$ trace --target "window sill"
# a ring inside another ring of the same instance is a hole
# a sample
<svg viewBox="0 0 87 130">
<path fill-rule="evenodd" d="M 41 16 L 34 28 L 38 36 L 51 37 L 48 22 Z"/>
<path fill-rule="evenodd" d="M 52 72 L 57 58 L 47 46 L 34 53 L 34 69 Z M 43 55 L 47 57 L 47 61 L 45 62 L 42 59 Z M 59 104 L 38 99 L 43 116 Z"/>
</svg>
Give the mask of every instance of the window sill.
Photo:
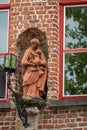
<svg viewBox="0 0 87 130">
<path fill-rule="evenodd" d="M 0 102 L 0 109 L 7 109 L 11 108 L 11 102 L 9 101 L 5 102 Z"/>
<path fill-rule="evenodd" d="M 86 106 L 87 104 L 87 98 L 85 99 L 70 99 L 56 100 L 50 99 L 50 105 L 51 109 L 53 107 L 63 107 L 76 106 Z"/>
</svg>

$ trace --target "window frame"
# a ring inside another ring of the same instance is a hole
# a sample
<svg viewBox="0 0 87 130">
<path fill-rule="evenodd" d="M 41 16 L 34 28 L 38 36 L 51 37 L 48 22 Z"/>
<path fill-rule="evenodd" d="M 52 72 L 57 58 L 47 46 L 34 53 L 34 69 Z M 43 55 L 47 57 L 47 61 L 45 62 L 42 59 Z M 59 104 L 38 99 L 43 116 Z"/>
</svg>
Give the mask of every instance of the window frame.
<svg viewBox="0 0 87 130">
<path fill-rule="evenodd" d="M 0 56 L 3 56 L 8 53 L 8 44 L 9 44 L 9 9 L 10 9 L 10 2 L 7 2 L 7 3 L 0 3 L 0 11 L 6 11 L 7 10 L 8 11 L 8 21 L 7 21 L 7 49 L 6 49 L 6 52 L 2 52 L 2 53 L 0 53 Z M 5 97 L 4 98 L 0 98 L 0 102 L 6 102 L 8 97 L 7 78 L 6 78 L 6 86 L 5 86 L 6 88 L 5 88 Z M 6 76 L 7 77 L 7 76 Z"/>
<path fill-rule="evenodd" d="M 63 47 L 64 39 L 64 30 L 65 32 L 64 27 L 64 16 L 65 18 L 64 13 L 64 8 L 65 6 L 69 6 L 70 4 L 70 6 L 77 5 L 85 5 L 86 4 L 87 6 L 87 0 L 78 0 L 80 1 L 76 0 L 60 0 L 59 5 L 60 3 L 60 13 L 59 20 L 60 18 L 59 27 L 60 32 L 59 30 L 60 44 L 60 58 L 59 62 L 60 60 L 59 67 L 59 72 L 60 70 L 59 75 L 59 94 L 58 98 L 61 100 L 62 99 L 71 99 L 78 98 L 76 99 L 83 98 L 87 98 L 87 95 L 71 95 L 69 96 L 63 95 L 63 89 L 64 91 L 63 87 L 64 81 L 63 82 L 64 76 L 63 72 L 64 62 L 63 64 L 64 59 L 63 61 L 64 56 L 63 55 L 64 51 Z M 87 48 L 85 49 L 84 47 L 84 52 L 87 52 Z M 65 52 L 67 52 L 66 49 Z M 83 50 L 82 48 L 81 50 Z M 77 51 L 78 53 L 78 50 Z"/>
</svg>

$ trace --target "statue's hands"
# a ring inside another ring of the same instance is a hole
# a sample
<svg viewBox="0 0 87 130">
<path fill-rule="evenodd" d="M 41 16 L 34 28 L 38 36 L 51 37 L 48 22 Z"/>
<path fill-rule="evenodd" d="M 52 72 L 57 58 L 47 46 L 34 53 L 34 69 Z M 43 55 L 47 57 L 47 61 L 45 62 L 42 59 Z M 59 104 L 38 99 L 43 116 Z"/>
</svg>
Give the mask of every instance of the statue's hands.
<svg viewBox="0 0 87 130">
<path fill-rule="evenodd" d="M 33 60 L 33 64 L 36 66 L 39 66 L 40 65 L 40 61 L 38 60 Z"/>
<path fill-rule="evenodd" d="M 34 66 L 35 64 L 35 63 L 31 61 L 27 63 L 29 64 L 27 65 Z"/>
</svg>

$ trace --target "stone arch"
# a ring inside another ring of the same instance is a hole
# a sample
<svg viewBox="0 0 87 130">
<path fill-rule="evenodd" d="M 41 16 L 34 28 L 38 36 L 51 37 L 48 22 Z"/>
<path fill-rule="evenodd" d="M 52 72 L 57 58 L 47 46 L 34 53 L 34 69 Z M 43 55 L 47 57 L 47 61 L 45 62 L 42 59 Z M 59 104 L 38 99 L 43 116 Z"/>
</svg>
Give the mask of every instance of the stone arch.
<svg viewBox="0 0 87 130">
<path fill-rule="evenodd" d="M 21 88 L 22 84 L 21 70 L 21 66 L 20 62 L 21 64 L 21 60 L 26 49 L 30 46 L 29 41 L 33 38 L 35 38 L 39 39 L 40 43 L 40 47 L 44 53 L 46 57 L 47 60 L 48 58 L 48 51 L 47 42 L 46 33 L 37 28 L 28 28 L 28 29 L 24 31 L 24 32 L 20 34 L 17 40 L 17 90 L 22 93 L 22 86 Z M 47 92 L 47 82 L 46 84 L 46 94 Z"/>
</svg>

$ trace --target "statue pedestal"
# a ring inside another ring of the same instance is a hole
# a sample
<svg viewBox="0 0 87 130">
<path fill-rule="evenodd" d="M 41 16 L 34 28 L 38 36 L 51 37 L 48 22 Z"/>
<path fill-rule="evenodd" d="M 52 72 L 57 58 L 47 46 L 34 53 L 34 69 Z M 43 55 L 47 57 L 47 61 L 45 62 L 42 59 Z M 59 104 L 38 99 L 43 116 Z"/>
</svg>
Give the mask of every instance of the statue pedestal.
<svg viewBox="0 0 87 130">
<path fill-rule="evenodd" d="M 34 98 L 30 97 L 28 97 L 23 100 L 26 102 L 26 106 L 27 118 L 29 126 L 28 125 L 26 129 L 23 125 L 23 123 L 18 116 L 17 120 L 16 129 L 17 130 L 38 130 L 38 119 L 40 111 L 44 108 L 45 104 L 44 100 L 40 97 L 32 97 Z"/>
<path fill-rule="evenodd" d="M 39 112 L 40 112 L 37 107 L 31 107 L 33 108 L 28 108 L 26 109 L 27 113 L 27 117 L 29 125 L 26 129 L 23 125 L 22 127 L 22 130 L 38 130 L 38 120 Z"/>
</svg>

